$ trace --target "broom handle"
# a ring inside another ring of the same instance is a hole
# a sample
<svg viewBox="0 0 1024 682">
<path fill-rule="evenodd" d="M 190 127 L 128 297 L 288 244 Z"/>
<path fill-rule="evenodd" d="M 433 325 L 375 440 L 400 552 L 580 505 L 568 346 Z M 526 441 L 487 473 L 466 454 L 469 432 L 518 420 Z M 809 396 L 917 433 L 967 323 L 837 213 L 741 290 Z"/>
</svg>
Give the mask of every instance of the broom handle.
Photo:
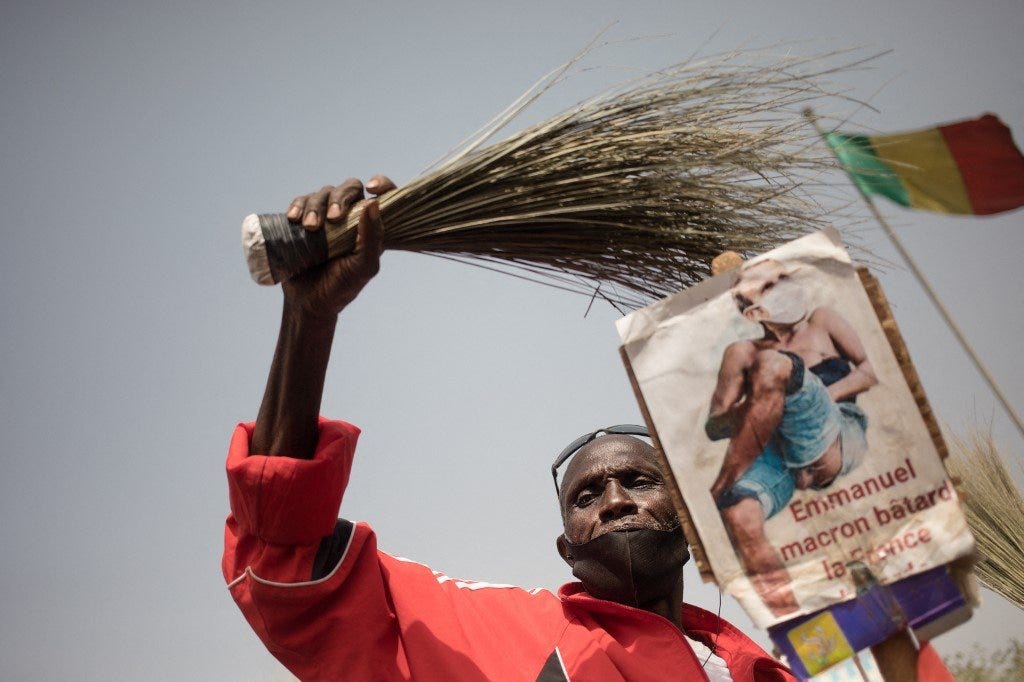
<svg viewBox="0 0 1024 682">
<path fill-rule="evenodd" d="M 322 229 L 314 231 L 306 230 L 302 225 L 290 222 L 284 214 L 251 214 L 242 221 L 242 245 L 251 276 L 258 284 L 271 285 L 281 282 L 337 256 L 351 252 L 355 246 L 359 210 L 353 210 L 344 224 L 326 223 Z"/>
</svg>

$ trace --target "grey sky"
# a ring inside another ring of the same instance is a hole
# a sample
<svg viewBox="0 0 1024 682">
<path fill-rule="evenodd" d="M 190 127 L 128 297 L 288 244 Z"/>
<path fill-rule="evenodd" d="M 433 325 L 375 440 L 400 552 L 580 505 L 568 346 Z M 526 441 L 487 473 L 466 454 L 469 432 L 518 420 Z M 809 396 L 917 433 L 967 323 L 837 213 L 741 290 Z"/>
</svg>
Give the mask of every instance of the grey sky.
<svg viewBox="0 0 1024 682">
<path fill-rule="evenodd" d="M 397 3 L 382 7 L 353 3 L 7 2 L 0 11 L 0 195 L 4 209 L 0 346 L 0 519 L 0 674 L 6 679 L 260 680 L 276 677 L 278 669 L 229 599 L 219 572 L 221 528 L 227 507 L 223 460 L 232 425 L 255 416 L 274 342 L 281 294 L 250 282 L 239 250 L 238 224 L 248 212 L 283 210 L 291 197 L 329 182 L 381 172 L 405 182 L 616 19 L 613 39 L 671 33 L 672 37 L 627 44 L 595 60 L 651 69 L 681 60 L 704 42 L 710 51 L 790 40 L 805 52 L 859 45 L 896 52 L 840 81 L 881 111 L 859 111 L 856 122 L 881 131 L 908 129 L 993 111 L 1024 138 L 1024 8 L 1017 2 L 917 2 Z M 365 429 L 343 514 L 373 522 L 384 549 L 461 577 L 555 588 L 570 576 L 553 549 L 559 526 L 547 466 L 565 442 L 600 425 L 640 420 L 618 358 L 613 310 L 597 307 L 584 319 L 587 299 L 437 259 L 390 253 L 380 275 L 342 317 L 323 410 Z M 1021 211 L 991 219 L 943 218 L 882 205 L 1015 404 L 1024 407 L 1024 367 L 1016 351 L 1024 331 L 1019 259 L 1024 241 Z M 1022 444 L 907 272 L 891 267 L 880 275 L 939 416 L 957 427 L 972 419 L 993 420 L 1003 448 L 1017 457 Z M 974 621 L 937 641 L 945 653 L 979 642 L 995 644 L 1024 631 L 1024 614 L 988 595 Z M 564 109 L 602 81 L 583 79 L 549 95 L 526 120 Z M 718 592 L 689 575 L 688 600 L 715 609 Z M 877 228 L 864 227 L 858 238 L 881 258 L 893 257 Z M 726 598 L 722 614 L 747 628 L 749 620 Z"/>
</svg>

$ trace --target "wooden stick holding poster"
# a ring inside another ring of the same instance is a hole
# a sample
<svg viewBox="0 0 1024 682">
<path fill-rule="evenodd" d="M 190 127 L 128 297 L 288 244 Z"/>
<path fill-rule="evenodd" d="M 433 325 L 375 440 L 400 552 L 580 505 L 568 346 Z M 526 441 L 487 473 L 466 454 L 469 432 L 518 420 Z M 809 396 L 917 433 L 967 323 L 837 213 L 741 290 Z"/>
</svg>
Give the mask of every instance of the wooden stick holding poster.
<svg viewBox="0 0 1024 682">
<path fill-rule="evenodd" d="M 812 674 L 911 625 L 916 628 L 940 616 L 965 611 L 966 603 L 945 565 L 972 552 L 973 540 L 940 457 L 943 448 L 934 419 L 921 417 L 926 403 L 915 377 L 904 376 L 910 358 L 896 355 L 869 297 L 834 230 L 792 241 L 730 273 L 722 274 L 625 317 L 618 324 L 625 360 L 649 425 L 678 488 L 685 517 L 706 558 L 701 568 L 742 604 L 759 627 L 766 627 L 803 674 Z"/>
</svg>

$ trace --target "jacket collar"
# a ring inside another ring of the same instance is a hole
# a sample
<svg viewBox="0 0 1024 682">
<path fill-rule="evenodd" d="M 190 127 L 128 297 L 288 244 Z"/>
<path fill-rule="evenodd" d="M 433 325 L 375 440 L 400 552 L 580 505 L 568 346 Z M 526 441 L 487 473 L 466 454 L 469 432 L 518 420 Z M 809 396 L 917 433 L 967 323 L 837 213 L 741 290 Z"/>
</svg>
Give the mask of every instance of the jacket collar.
<svg viewBox="0 0 1024 682">
<path fill-rule="evenodd" d="M 682 603 L 681 620 L 685 634 L 703 643 L 726 662 L 735 679 L 749 679 L 741 675 L 753 675 L 755 670 L 767 679 L 793 680 L 784 666 L 768 656 L 757 644 L 734 626 L 718 615 L 691 604 Z M 667 620 L 658 615 L 630 606 L 596 598 L 587 593 L 581 582 L 563 584 L 558 591 L 558 597 L 562 602 L 592 613 L 614 614 L 636 618 L 641 614 L 661 620 L 667 625 L 674 628 Z"/>
</svg>

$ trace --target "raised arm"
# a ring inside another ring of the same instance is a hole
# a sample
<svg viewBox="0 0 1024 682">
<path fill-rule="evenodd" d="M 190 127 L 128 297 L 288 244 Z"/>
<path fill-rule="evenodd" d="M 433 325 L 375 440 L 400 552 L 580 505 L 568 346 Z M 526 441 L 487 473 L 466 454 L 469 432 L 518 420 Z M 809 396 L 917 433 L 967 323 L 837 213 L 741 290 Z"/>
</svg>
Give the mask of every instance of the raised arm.
<svg viewBox="0 0 1024 682">
<path fill-rule="evenodd" d="M 851 373 L 827 387 L 830 397 L 835 401 L 851 398 L 867 390 L 878 383 L 875 372 L 857 332 L 850 323 L 836 311 L 830 308 L 824 307 L 815 311 L 811 323 L 821 325 L 827 332 L 840 355 L 851 363 Z"/>
<path fill-rule="evenodd" d="M 279 336 L 262 403 L 258 413 L 251 443 L 252 454 L 283 455 L 303 459 L 311 458 L 318 439 L 317 424 L 327 366 L 339 313 L 353 300 L 379 269 L 379 259 L 382 247 L 379 211 L 376 199 L 361 203 L 364 188 L 360 180 L 350 179 L 337 186 L 324 186 L 320 191 L 297 197 L 287 211 L 288 219 L 312 231 L 323 229 L 325 222 L 343 222 L 350 210 L 361 211 L 355 249 L 351 254 L 333 260 L 282 283 L 284 302 Z M 375 176 L 365 187 L 372 194 L 379 195 L 395 188 L 394 184 L 384 176 Z"/>
<path fill-rule="evenodd" d="M 361 211 L 355 252 L 284 284 L 284 309 L 277 348 L 256 424 L 238 424 L 232 437 L 226 464 L 231 511 L 225 525 L 222 571 L 232 596 L 252 628 L 271 653 L 301 680 L 502 679 L 535 676 L 552 656 L 566 625 L 561 603 L 550 592 L 474 584 L 443 578 L 425 566 L 380 552 L 371 526 L 337 518 L 351 470 L 360 429 L 343 421 L 317 419 L 337 316 L 378 270 L 382 229 L 375 200 L 358 206 L 364 187 L 355 180 L 295 199 L 288 215 L 311 229 L 322 229 L 325 220 L 343 220 L 348 209 Z M 365 188 L 378 195 L 394 185 L 380 177 Z M 516 642 L 516 657 L 507 657 L 508 641 Z M 467 659 L 466 652 L 489 652 L 478 660 Z"/>
</svg>

